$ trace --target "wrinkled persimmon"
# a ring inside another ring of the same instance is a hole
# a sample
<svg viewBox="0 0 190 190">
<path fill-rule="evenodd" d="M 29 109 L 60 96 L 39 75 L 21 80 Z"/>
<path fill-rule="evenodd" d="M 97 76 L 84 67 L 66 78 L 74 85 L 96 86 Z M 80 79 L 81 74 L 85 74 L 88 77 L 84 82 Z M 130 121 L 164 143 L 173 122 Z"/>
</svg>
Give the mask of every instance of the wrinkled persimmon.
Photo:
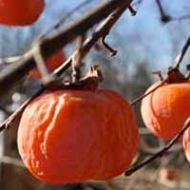
<svg viewBox="0 0 190 190">
<path fill-rule="evenodd" d="M 18 148 L 23 161 L 28 169 L 35 177 L 44 182 L 52 184 L 59 184 L 79 182 L 86 180 L 105 180 L 117 176 L 126 170 L 131 163 L 137 150 L 138 138 L 138 132 L 137 125 L 134 114 L 130 105 L 124 98 L 117 93 L 111 90 L 97 90 L 93 91 L 83 90 L 58 90 L 56 91 L 46 92 L 32 101 L 25 110 L 22 116 L 18 131 Z"/>
<path fill-rule="evenodd" d="M 14 26 L 20 26 L 29 25 L 35 22 L 41 14 L 43 12 L 44 6 L 44 0 L 1 0 L 0 5 L 0 23 L 2 24 Z"/>
<path fill-rule="evenodd" d="M 151 130 L 153 134 L 164 139 L 168 139 L 168 140 L 174 137 L 179 131 L 183 126 L 184 123 L 190 114 L 190 104 L 188 100 L 189 100 L 190 96 L 190 83 L 188 82 L 184 82 L 182 83 L 174 83 L 170 84 L 166 83 L 147 96 L 142 100 L 141 109 L 141 114 L 144 122 L 146 126 L 147 127 Z M 160 85 L 160 82 L 157 82 L 149 88 L 146 92 L 146 93 L 151 91 L 153 89 Z"/>
</svg>

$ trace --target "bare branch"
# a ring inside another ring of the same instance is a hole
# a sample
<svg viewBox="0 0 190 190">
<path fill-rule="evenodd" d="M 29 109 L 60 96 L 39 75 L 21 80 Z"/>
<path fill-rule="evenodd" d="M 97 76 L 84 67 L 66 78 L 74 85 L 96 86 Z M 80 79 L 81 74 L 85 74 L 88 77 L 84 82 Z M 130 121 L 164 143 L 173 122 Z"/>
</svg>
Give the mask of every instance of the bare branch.
<svg viewBox="0 0 190 190">
<path fill-rule="evenodd" d="M 179 55 L 177 56 L 173 65 L 173 68 L 178 69 L 180 65 L 180 64 L 182 61 L 190 45 L 190 36 L 186 41 Z"/>
<path fill-rule="evenodd" d="M 156 0 L 157 5 L 159 9 L 161 20 L 163 23 L 167 23 L 167 22 L 171 21 L 171 17 L 170 16 L 166 14 L 160 1 L 161 0 Z"/>
<path fill-rule="evenodd" d="M 138 164 L 133 166 L 126 171 L 125 174 L 126 176 L 130 176 L 131 175 L 137 171 L 153 161 L 159 157 L 163 156 L 180 138 L 184 133 L 190 126 L 190 117 L 188 117 L 183 126 L 181 130 L 165 147 L 152 156 L 150 157 Z"/>
<path fill-rule="evenodd" d="M 67 44 L 76 38 L 76 37 L 85 33 L 93 26 L 98 23 L 105 18 L 112 12 L 118 8 L 126 5 L 129 6 L 132 1 L 133 0 L 110 0 L 94 10 L 73 25 L 72 25 L 65 30 L 55 35 L 51 36 L 47 38 L 41 38 L 38 42 L 41 49 L 42 54 L 45 58 L 46 59 L 47 58 L 58 51 L 62 48 Z M 35 63 L 33 56 L 33 51 L 31 50 L 25 54 L 22 58 L 22 60 L 16 63 L 6 67 L 6 69 L 1 72 L 0 75 L 0 89 L 4 89 L 1 93 L 5 92 L 21 79 L 31 70 L 36 66 Z"/>
<path fill-rule="evenodd" d="M 150 91 L 144 94 L 133 100 L 130 104 L 133 105 L 137 103 L 147 96 L 154 92 L 156 90 L 164 84 L 167 80 L 163 80 L 162 82 L 161 80 L 161 83 Z"/>
</svg>

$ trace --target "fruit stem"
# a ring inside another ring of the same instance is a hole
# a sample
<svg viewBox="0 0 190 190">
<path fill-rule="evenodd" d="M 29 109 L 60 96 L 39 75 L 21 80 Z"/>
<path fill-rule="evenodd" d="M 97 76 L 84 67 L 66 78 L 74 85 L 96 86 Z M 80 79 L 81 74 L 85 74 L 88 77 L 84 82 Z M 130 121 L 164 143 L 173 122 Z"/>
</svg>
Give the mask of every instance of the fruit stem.
<svg viewBox="0 0 190 190">
<path fill-rule="evenodd" d="M 73 55 L 72 64 L 72 81 L 73 83 L 78 82 L 81 76 L 81 71 L 80 69 L 82 64 L 82 60 L 84 56 L 83 55 L 83 44 L 85 40 L 85 35 L 82 35 L 78 37 L 77 44 L 77 49 L 75 55 L 74 57 Z"/>
<path fill-rule="evenodd" d="M 180 54 L 176 57 L 173 67 L 175 69 L 179 69 L 180 64 L 182 61 L 190 45 L 190 36 L 186 41 L 182 49 Z"/>
</svg>

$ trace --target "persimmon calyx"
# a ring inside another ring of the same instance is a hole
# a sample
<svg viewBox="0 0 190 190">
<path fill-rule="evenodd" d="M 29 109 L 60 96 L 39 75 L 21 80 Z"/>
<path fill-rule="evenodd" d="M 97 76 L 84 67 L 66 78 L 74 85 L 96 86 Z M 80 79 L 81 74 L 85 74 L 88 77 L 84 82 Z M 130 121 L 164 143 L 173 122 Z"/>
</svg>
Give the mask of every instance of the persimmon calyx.
<svg viewBox="0 0 190 190">
<path fill-rule="evenodd" d="M 89 90 L 94 90 L 98 87 L 99 81 L 100 83 L 103 79 L 103 76 L 100 70 L 98 65 L 92 65 L 89 70 L 85 76 L 82 78 L 78 80 L 80 81 L 72 82 L 64 81 L 63 78 L 56 78 L 48 83 L 44 84 L 42 84 L 43 87 L 49 90 L 66 89 L 72 89 Z"/>
<path fill-rule="evenodd" d="M 180 71 L 178 68 L 169 67 L 168 69 L 167 78 L 167 83 L 176 83 L 187 82 L 188 80 Z"/>
</svg>

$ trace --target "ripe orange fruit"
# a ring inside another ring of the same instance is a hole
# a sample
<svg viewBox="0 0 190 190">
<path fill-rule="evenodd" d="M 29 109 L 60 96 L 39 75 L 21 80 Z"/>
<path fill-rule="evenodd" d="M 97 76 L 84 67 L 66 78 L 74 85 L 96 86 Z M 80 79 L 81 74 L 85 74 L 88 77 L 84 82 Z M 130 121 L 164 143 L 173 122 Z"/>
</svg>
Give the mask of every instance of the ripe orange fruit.
<svg viewBox="0 0 190 190">
<path fill-rule="evenodd" d="M 170 139 L 174 137 L 179 131 L 182 128 L 185 121 L 188 117 L 190 114 L 190 104 L 188 101 L 190 97 L 190 84 L 189 82 L 186 82 L 182 83 L 178 83 L 168 84 L 166 83 L 164 84 L 142 100 L 141 109 L 141 113 L 143 120 L 145 124 L 152 132 L 154 134 L 159 137 L 166 139 Z M 150 91 L 158 85 L 161 83 L 157 82 L 148 89 L 146 93 Z"/>
<path fill-rule="evenodd" d="M 183 149 L 186 157 L 189 162 L 190 162 L 190 129 L 188 128 L 185 132 L 183 136 L 183 142 L 182 140 L 183 144 Z"/>
<path fill-rule="evenodd" d="M 61 90 L 46 92 L 32 101 L 25 110 L 22 116 L 18 131 L 18 148 L 23 161 L 28 169 L 35 177 L 44 182 L 52 184 L 59 184 L 79 182 L 86 180 L 102 180 L 114 177 L 125 171 L 130 165 L 137 150 L 138 140 L 138 132 L 137 125 L 134 114 L 130 105 L 122 96 L 111 90 L 102 90 L 93 91 L 83 90 Z"/>
<path fill-rule="evenodd" d="M 0 5 L 0 23 L 3 24 L 15 26 L 29 25 L 36 21 L 42 12 L 44 8 L 44 0 L 1 0 Z"/>
<path fill-rule="evenodd" d="M 49 57 L 47 61 L 48 68 L 51 73 L 53 71 L 62 64 L 65 60 L 65 55 L 63 51 L 60 51 L 56 53 Z M 37 79 L 39 79 L 41 77 L 40 72 L 36 69 L 35 69 L 31 72 L 31 76 Z"/>
</svg>

